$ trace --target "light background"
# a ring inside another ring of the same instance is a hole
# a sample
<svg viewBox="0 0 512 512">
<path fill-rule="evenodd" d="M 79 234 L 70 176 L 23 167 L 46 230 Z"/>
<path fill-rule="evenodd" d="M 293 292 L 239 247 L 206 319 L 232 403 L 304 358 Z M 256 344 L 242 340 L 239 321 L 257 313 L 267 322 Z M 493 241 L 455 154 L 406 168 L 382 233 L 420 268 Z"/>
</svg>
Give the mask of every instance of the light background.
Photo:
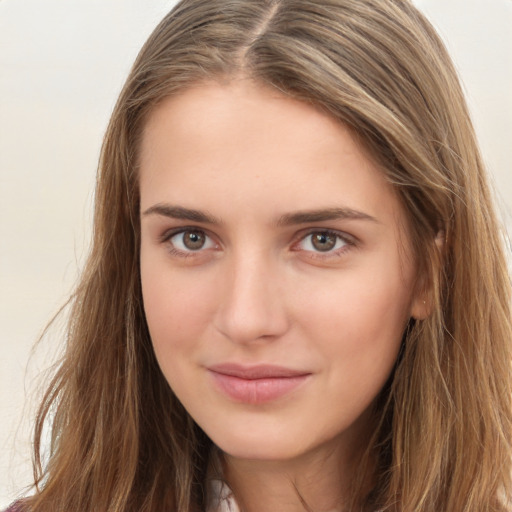
<svg viewBox="0 0 512 512">
<path fill-rule="evenodd" d="M 30 357 L 32 347 L 47 322 L 64 302 L 75 281 L 86 254 L 89 237 L 94 177 L 102 136 L 117 95 L 139 48 L 156 24 L 173 5 L 174 1 L 148 0 L 0 0 L 0 509 L 17 496 L 30 481 L 30 435 L 35 399 L 28 399 L 41 389 L 39 372 L 55 359 L 62 341 L 62 331 L 55 327 L 34 355 Z M 512 204 L 512 0 L 416 0 L 443 36 L 461 74 L 485 158 L 499 193 L 499 210 L 510 231 Z"/>
</svg>

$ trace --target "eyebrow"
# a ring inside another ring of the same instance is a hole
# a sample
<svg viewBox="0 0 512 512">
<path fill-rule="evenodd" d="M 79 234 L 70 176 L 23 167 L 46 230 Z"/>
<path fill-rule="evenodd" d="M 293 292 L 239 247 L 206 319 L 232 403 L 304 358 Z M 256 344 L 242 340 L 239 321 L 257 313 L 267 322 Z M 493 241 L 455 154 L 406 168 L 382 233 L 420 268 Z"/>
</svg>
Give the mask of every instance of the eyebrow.
<svg viewBox="0 0 512 512">
<path fill-rule="evenodd" d="M 282 215 L 277 222 L 277 226 L 285 226 L 326 221 L 339 220 L 361 220 L 374 222 L 378 223 L 378 220 L 374 217 L 363 212 L 349 208 L 328 208 L 324 209 L 300 211 Z"/>
<path fill-rule="evenodd" d="M 193 209 L 165 204 L 156 204 L 146 210 L 141 214 L 144 216 L 155 214 L 175 219 L 186 220 L 208 224 L 221 224 L 220 220 L 208 213 Z"/>
<path fill-rule="evenodd" d="M 329 208 L 322 209 L 299 211 L 285 214 L 279 217 L 276 223 L 278 227 L 319 222 L 338 220 L 358 220 L 369 221 L 379 223 L 376 218 L 360 211 L 349 208 Z M 159 203 L 150 207 L 141 214 L 144 216 L 155 214 L 175 219 L 192 221 L 207 224 L 217 225 L 222 224 L 221 220 L 208 213 L 199 210 L 166 204 Z"/>
</svg>

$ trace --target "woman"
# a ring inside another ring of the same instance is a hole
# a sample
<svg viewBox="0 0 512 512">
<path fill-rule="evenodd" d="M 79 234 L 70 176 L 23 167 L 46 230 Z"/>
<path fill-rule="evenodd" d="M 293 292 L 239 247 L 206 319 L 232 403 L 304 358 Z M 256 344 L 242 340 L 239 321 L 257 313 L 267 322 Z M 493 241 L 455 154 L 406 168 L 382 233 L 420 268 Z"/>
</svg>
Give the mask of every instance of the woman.
<svg viewBox="0 0 512 512">
<path fill-rule="evenodd" d="M 510 287 L 498 228 L 467 109 L 454 69 L 436 33 L 416 9 L 407 1 L 184 0 L 162 21 L 141 51 L 117 103 L 104 142 L 98 180 L 93 248 L 76 295 L 70 322 L 66 356 L 42 403 L 36 430 L 36 494 L 17 506 L 30 511 L 108 510 L 113 511 L 276 510 L 505 511 L 510 502 L 512 396 Z M 48 462 L 43 465 L 40 450 L 43 425 L 51 415 L 53 444 Z"/>
</svg>

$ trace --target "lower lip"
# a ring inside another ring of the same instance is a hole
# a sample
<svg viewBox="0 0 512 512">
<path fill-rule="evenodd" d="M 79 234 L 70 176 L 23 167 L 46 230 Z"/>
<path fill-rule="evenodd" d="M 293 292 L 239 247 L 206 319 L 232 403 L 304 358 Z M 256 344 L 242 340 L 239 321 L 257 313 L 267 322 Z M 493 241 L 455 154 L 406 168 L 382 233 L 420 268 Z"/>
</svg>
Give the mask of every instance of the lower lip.
<svg viewBox="0 0 512 512">
<path fill-rule="evenodd" d="M 218 389 L 235 401 L 250 404 L 260 404 L 276 400 L 287 395 L 296 389 L 306 381 L 309 376 L 308 374 L 289 377 L 275 377 L 256 379 L 246 379 L 211 371 L 211 374 Z"/>
</svg>

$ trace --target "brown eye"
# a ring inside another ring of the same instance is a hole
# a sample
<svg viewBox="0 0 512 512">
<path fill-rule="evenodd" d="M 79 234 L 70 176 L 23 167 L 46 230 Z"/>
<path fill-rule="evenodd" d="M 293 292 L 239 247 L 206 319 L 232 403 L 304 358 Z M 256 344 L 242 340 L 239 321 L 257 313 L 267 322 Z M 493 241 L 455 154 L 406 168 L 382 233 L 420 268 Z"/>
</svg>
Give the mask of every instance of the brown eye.
<svg viewBox="0 0 512 512">
<path fill-rule="evenodd" d="M 345 249 L 348 245 L 353 245 L 348 236 L 334 231 L 312 231 L 301 239 L 296 247 L 301 250 L 312 253 L 324 253 L 337 254 L 341 250 Z"/>
<path fill-rule="evenodd" d="M 197 229 L 185 229 L 174 234 L 168 238 L 168 242 L 170 242 L 174 249 L 184 253 L 197 252 L 208 249 L 211 249 L 215 247 L 215 243 L 204 231 Z"/>
<path fill-rule="evenodd" d="M 183 233 L 183 243 L 186 248 L 190 250 L 198 250 L 202 248 L 205 244 L 206 238 L 203 232 L 197 231 L 187 231 Z"/>
<path fill-rule="evenodd" d="M 332 250 L 335 246 L 338 238 L 337 236 L 327 232 L 321 232 L 319 233 L 315 233 L 311 234 L 311 244 L 317 251 L 324 252 Z"/>
</svg>

